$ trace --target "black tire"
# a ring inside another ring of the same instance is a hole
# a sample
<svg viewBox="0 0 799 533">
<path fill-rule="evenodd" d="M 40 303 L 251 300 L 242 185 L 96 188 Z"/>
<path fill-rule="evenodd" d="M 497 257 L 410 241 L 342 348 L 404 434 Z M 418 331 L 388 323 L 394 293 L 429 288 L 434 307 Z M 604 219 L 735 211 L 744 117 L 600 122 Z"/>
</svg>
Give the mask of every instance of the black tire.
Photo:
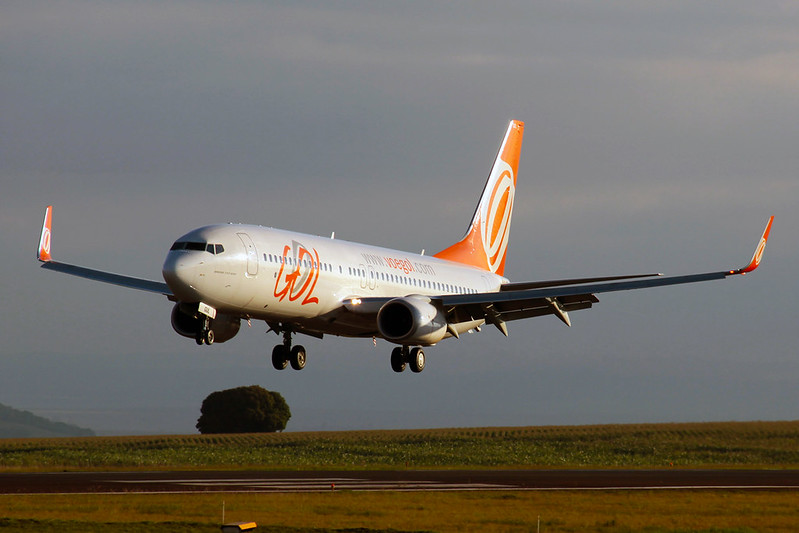
<svg viewBox="0 0 799 533">
<path fill-rule="evenodd" d="M 280 344 L 275 346 L 272 353 L 272 361 L 273 367 L 277 370 L 282 370 L 286 368 L 288 364 L 289 355 L 289 351 L 284 345 Z"/>
<path fill-rule="evenodd" d="M 425 368 L 426 360 L 424 352 L 422 348 L 418 347 L 414 348 L 410 351 L 409 363 L 410 369 L 415 373 L 419 373 Z"/>
<path fill-rule="evenodd" d="M 397 347 L 392 350 L 391 355 L 391 367 L 394 372 L 400 373 L 405 370 L 406 366 L 405 354 L 402 347 Z"/>
<path fill-rule="evenodd" d="M 204 340 L 205 344 L 211 346 L 214 342 L 214 335 L 213 330 L 209 329 L 204 335 Z"/>
<path fill-rule="evenodd" d="M 203 333 L 201 331 L 196 334 L 195 339 L 197 345 L 203 345 L 205 342 Z"/>
<path fill-rule="evenodd" d="M 306 363 L 306 351 L 304 347 L 300 345 L 297 345 L 292 348 L 290 356 L 290 364 L 294 370 L 301 370 L 305 367 Z"/>
</svg>

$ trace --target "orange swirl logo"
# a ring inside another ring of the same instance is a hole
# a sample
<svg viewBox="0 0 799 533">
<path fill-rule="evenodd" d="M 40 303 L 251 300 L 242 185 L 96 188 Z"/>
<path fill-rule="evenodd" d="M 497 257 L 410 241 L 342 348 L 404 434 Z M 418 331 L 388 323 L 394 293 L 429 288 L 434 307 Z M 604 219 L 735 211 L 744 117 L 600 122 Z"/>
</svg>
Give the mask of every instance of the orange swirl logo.
<svg viewBox="0 0 799 533">
<path fill-rule="evenodd" d="M 489 267 L 492 272 L 496 272 L 505 257 L 509 238 L 509 232 L 515 189 L 512 167 L 503 161 L 498 159 L 494 174 L 491 178 L 492 182 L 489 186 L 491 191 L 488 201 L 482 205 L 481 220 L 481 236 Z"/>
<path fill-rule="evenodd" d="M 313 253 L 300 243 L 293 241 L 293 255 L 291 246 L 285 245 L 281 265 L 277 278 L 274 290 L 274 295 L 279 301 L 283 301 L 286 297 L 292 302 L 302 298 L 301 305 L 318 303 L 318 298 L 312 296 L 319 277 L 320 265 L 318 252 L 313 248 Z"/>
<path fill-rule="evenodd" d="M 761 238 L 755 253 L 753 262 L 755 267 L 759 266 L 760 262 L 761 262 L 764 251 L 766 244 L 766 238 Z"/>
<path fill-rule="evenodd" d="M 51 246 L 51 232 L 49 228 L 44 228 L 42 235 L 41 246 L 41 250 L 45 255 L 49 255 Z"/>
</svg>

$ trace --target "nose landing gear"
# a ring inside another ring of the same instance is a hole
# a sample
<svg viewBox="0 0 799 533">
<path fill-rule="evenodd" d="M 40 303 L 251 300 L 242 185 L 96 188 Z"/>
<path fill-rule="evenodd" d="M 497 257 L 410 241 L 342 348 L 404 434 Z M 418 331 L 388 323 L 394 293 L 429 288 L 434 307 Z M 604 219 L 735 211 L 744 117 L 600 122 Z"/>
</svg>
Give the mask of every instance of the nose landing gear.
<svg viewBox="0 0 799 533">
<path fill-rule="evenodd" d="M 214 341 L 214 333 L 211 327 L 211 320 L 209 316 L 205 316 L 203 320 L 203 325 L 197 332 L 195 339 L 197 344 L 200 345 L 206 344 L 207 345 L 212 345 Z"/>
</svg>

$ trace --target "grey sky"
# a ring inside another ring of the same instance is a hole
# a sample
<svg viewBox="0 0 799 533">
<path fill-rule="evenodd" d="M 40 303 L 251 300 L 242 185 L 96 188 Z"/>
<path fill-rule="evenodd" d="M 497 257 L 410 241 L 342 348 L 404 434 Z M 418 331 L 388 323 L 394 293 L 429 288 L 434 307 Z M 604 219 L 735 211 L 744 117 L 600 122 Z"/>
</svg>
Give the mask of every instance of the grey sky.
<svg viewBox="0 0 799 533">
<path fill-rule="evenodd" d="M 793 2 L 412 2 L 69 2 L 5 2 L 0 8 L 0 242 L 3 252 L 0 402 L 109 433 L 193 431 L 203 397 L 215 390 L 254 383 L 283 393 L 293 410 L 288 430 L 796 418 L 799 365 L 795 306 L 799 211 L 799 34 L 799 7 Z M 389 343 L 340 339 L 308 340 L 309 364 L 303 372 L 275 372 L 267 358 L 278 338 L 258 322 L 226 344 L 201 348 L 174 333 L 169 324 L 170 303 L 162 298 L 41 271 L 33 256 L 45 205 L 55 204 L 53 254 L 63 260 L 156 280 L 170 242 L 194 227 L 220 221 L 256 223 L 410 250 L 438 251 L 462 236 L 505 127 L 512 117 L 527 122 L 506 276 L 518 280 L 660 271 L 675 274 L 737 267 L 748 260 L 769 214 L 778 215 L 762 269 L 748 277 L 706 284 L 604 296 L 593 310 L 574 313 L 571 330 L 552 317 L 512 323 L 508 340 L 492 329 L 428 349 L 428 367 L 422 375 L 395 375 L 388 366 Z"/>
</svg>

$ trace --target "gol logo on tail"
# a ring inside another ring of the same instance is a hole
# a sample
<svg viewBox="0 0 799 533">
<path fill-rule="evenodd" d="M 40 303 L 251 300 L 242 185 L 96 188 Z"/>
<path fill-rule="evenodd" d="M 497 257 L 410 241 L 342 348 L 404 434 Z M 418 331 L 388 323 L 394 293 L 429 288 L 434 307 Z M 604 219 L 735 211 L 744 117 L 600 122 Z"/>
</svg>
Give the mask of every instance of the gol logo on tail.
<svg viewBox="0 0 799 533">
<path fill-rule="evenodd" d="M 496 272 L 504 257 L 508 244 L 510 223 L 512 212 L 515 188 L 512 167 L 504 161 L 500 159 L 492 177 L 491 192 L 488 202 L 482 203 L 481 222 L 481 236 L 489 267 L 492 272 Z"/>
<path fill-rule="evenodd" d="M 300 243 L 293 241 L 293 265 L 288 265 L 292 247 L 285 245 L 283 253 L 283 258 L 274 289 L 274 295 L 279 301 L 283 301 L 286 297 L 292 302 L 302 298 L 301 305 L 318 303 L 318 298 L 312 297 L 319 275 L 319 255 L 315 248 L 313 253 Z"/>
</svg>

